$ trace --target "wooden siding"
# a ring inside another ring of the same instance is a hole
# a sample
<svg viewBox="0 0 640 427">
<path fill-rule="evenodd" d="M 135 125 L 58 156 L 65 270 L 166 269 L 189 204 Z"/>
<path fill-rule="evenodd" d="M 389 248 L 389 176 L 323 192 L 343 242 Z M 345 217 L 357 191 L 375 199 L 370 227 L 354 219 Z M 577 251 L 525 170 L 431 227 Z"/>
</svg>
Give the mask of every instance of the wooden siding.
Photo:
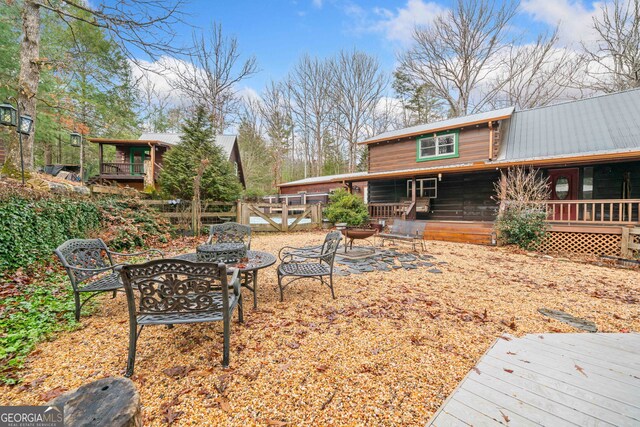
<svg viewBox="0 0 640 427">
<path fill-rule="evenodd" d="M 594 168 L 594 190 L 593 199 L 617 199 L 622 198 L 622 191 L 625 173 L 630 173 L 631 185 L 631 198 L 640 198 L 640 162 L 628 162 L 624 163 L 614 163 L 606 165 L 596 165 Z M 584 175 L 584 169 L 581 167 L 581 179 Z M 580 185 L 580 192 L 582 192 L 582 185 Z"/>
<path fill-rule="evenodd" d="M 489 129 L 486 125 L 478 128 L 460 130 L 458 144 L 459 157 L 446 159 L 419 162 L 416 160 L 417 148 L 416 138 L 412 137 L 396 142 L 378 143 L 369 145 L 369 172 L 372 173 L 417 168 L 423 168 L 435 166 L 444 166 L 462 163 L 471 163 L 489 160 L 489 146 L 490 134 Z"/>
</svg>

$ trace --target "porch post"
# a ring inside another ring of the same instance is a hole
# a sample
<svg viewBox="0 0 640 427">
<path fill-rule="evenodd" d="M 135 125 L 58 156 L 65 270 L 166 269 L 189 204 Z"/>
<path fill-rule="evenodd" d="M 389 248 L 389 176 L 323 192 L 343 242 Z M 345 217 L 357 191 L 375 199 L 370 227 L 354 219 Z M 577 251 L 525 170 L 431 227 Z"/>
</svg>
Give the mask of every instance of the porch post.
<svg viewBox="0 0 640 427">
<path fill-rule="evenodd" d="M 500 173 L 500 197 L 499 216 L 501 216 L 505 209 L 506 208 L 505 203 L 507 188 L 507 173 L 503 170 L 501 168 Z"/>
<path fill-rule="evenodd" d="M 155 154 L 156 146 L 155 144 L 150 144 L 150 178 L 149 180 L 152 186 L 155 188 L 155 168 L 156 158 Z"/>
<path fill-rule="evenodd" d="M 416 202 L 416 180 L 415 176 L 413 177 L 412 178 L 412 191 L 411 195 L 412 199 L 411 199 L 413 204 L 414 203 Z"/>
<path fill-rule="evenodd" d="M 348 191 L 351 194 L 353 194 L 353 183 L 351 182 L 347 182 L 349 183 L 346 183 Z"/>
<path fill-rule="evenodd" d="M 103 172 L 103 144 L 101 143 L 99 143 L 99 174 L 100 176 Z"/>
</svg>

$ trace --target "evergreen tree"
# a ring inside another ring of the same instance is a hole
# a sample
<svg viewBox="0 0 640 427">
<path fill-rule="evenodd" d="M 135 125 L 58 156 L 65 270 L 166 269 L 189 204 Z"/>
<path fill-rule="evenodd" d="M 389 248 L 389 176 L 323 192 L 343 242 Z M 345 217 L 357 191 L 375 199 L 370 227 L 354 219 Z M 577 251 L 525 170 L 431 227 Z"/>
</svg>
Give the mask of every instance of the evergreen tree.
<svg viewBox="0 0 640 427">
<path fill-rule="evenodd" d="M 166 196 L 190 200 L 193 198 L 194 184 L 198 169 L 203 161 L 208 161 L 202 176 L 200 194 L 200 198 L 221 201 L 232 201 L 237 200 L 241 193 L 242 187 L 230 163 L 219 146 L 215 145 L 215 138 L 213 126 L 204 107 L 198 106 L 193 117 L 186 119 L 182 129 L 182 135 L 180 143 L 167 152 L 163 158 L 163 168 L 160 173 L 159 180 L 162 191 Z"/>
</svg>

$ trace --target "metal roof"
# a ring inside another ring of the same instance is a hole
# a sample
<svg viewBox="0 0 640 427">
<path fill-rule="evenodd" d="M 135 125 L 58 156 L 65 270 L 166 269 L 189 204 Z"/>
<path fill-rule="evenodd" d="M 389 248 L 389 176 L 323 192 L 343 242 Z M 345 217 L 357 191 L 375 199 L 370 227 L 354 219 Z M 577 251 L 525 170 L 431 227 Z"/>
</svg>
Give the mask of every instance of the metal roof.
<svg viewBox="0 0 640 427">
<path fill-rule="evenodd" d="M 180 133 L 153 133 L 150 132 L 144 133 L 139 137 L 139 140 L 148 140 L 159 141 L 168 145 L 177 145 L 180 141 L 182 134 Z M 222 148 L 228 158 L 230 157 L 237 138 L 237 135 L 224 135 L 220 134 L 216 136 L 215 143 Z"/>
<path fill-rule="evenodd" d="M 353 178 L 364 177 L 368 176 L 368 172 L 355 172 L 357 173 L 352 173 L 332 175 L 313 177 L 311 177 L 295 181 L 279 184 L 280 187 L 285 186 L 303 185 L 314 184 L 329 182 L 335 182 L 343 180 L 353 180 Z"/>
<path fill-rule="evenodd" d="M 592 155 L 604 153 L 635 151 L 640 149 L 640 88 L 621 92 L 599 96 L 516 112 L 503 123 L 501 147 L 496 162 L 502 162 L 551 158 L 569 156 Z"/>
<path fill-rule="evenodd" d="M 382 133 L 359 143 L 363 144 L 367 144 L 380 141 L 384 141 L 403 137 L 423 134 L 442 130 L 453 129 L 474 124 L 482 123 L 494 120 L 507 118 L 512 115 L 514 107 L 506 108 L 470 115 L 410 127 Z"/>
</svg>

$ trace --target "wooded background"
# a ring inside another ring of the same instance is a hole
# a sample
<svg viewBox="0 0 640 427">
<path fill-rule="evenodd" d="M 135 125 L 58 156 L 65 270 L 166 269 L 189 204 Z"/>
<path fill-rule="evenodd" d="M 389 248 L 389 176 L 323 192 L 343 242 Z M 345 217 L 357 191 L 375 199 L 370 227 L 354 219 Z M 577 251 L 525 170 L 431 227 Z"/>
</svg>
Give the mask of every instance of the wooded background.
<svg viewBox="0 0 640 427">
<path fill-rule="evenodd" d="M 513 21 L 519 9 L 518 2 L 503 2 L 458 0 L 429 26 L 414 28 L 412 45 L 397 54 L 397 69 L 384 71 L 377 57 L 354 49 L 344 49 L 328 57 L 319 57 L 310 52 L 303 54 L 282 81 L 270 81 L 257 97 L 240 97 L 240 84 L 259 71 L 259 59 L 243 54 L 236 38 L 225 34 L 221 23 L 213 23 L 208 29 L 194 30 L 190 47 L 173 44 L 173 24 L 182 20 L 181 2 L 165 0 L 120 0 L 108 6 L 100 2 L 22 0 L 0 3 L 0 99 L 16 95 L 23 111 L 36 116 L 35 132 L 24 140 L 27 168 L 53 163 L 78 163 L 79 151 L 69 145 L 69 134 L 73 129 L 91 137 L 136 138 L 141 131 L 176 132 L 198 105 L 205 108 L 215 132 L 238 132 L 249 196 L 274 192 L 277 183 L 312 176 L 367 170 L 367 153 L 357 142 L 385 131 L 512 105 L 527 108 L 640 86 L 640 0 L 616 0 L 603 3 L 592 23 L 597 39 L 577 46 L 562 46 L 556 30 L 539 36 L 532 42 L 523 43 L 524 35 L 513 31 Z M 6 150 L 5 173 L 17 165 L 17 137 L 13 129 L 1 128 L 0 134 Z M 87 143 L 86 170 L 89 177 L 97 172 L 97 147 Z M 173 91 L 180 94 L 180 104 L 153 83 L 158 74 L 165 76 Z M 140 55 L 155 60 L 153 70 L 140 59 Z M 107 150 L 105 160 L 113 155 Z"/>
</svg>

